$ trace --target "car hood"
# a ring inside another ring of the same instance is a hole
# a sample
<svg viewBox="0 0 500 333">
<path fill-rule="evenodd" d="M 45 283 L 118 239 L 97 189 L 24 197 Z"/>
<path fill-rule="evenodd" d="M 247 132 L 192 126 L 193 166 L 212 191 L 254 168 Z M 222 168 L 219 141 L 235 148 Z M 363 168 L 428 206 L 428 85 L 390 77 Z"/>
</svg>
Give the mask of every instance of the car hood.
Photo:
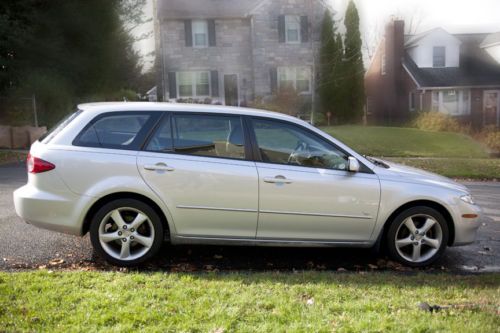
<svg viewBox="0 0 500 333">
<path fill-rule="evenodd" d="M 389 166 L 389 168 L 377 167 L 377 174 L 380 179 L 384 179 L 398 181 L 405 181 L 415 183 L 444 187 L 468 193 L 467 188 L 463 185 L 454 181 L 454 180 L 439 175 L 434 173 L 392 162 L 378 159 L 380 161 Z"/>
</svg>

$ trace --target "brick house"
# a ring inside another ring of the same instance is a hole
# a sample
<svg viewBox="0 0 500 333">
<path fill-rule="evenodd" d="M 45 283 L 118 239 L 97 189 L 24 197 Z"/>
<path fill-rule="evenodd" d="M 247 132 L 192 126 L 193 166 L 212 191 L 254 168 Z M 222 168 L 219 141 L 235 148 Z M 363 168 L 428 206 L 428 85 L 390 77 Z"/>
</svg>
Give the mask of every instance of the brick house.
<svg viewBox="0 0 500 333">
<path fill-rule="evenodd" d="M 302 95 L 311 98 L 314 90 L 314 68 L 320 44 L 321 22 L 328 5 L 322 0 L 156 0 L 156 36 L 157 54 L 160 59 L 161 77 L 159 89 L 164 96 L 163 100 L 178 101 L 184 100 L 232 105 L 245 105 L 259 98 L 266 98 L 282 86 L 291 86 Z"/>
<path fill-rule="evenodd" d="M 464 122 L 470 123 L 476 128 L 488 125 L 500 126 L 500 59 L 499 54 L 500 34 L 450 34 L 443 29 L 438 28 L 416 35 L 404 35 L 404 21 L 397 20 L 389 23 L 386 27 L 385 34 L 365 75 L 367 118 L 371 123 L 400 123 L 406 121 L 418 111 L 433 111 L 448 114 Z"/>
</svg>

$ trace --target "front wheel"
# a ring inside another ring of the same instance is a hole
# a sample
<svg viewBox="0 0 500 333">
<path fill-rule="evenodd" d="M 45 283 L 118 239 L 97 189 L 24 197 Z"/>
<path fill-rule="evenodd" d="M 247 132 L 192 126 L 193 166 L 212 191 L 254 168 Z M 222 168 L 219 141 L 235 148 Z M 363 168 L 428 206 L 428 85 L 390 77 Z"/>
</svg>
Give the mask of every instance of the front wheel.
<svg viewBox="0 0 500 333">
<path fill-rule="evenodd" d="M 159 250 L 162 244 L 164 230 L 162 222 L 155 210 L 143 202 L 133 199 L 121 199 L 110 202 L 99 209 L 92 219 L 90 229 L 90 236 L 92 244 L 97 253 L 107 261 L 113 264 L 121 266 L 133 266 L 141 263 L 153 257 Z"/>
<path fill-rule="evenodd" d="M 448 243 L 449 231 L 446 221 L 442 215 L 436 210 L 432 208 L 423 206 L 409 208 L 402 212 L 392 221 L 387 233 L 387 244 L 390 256 L 405 265 L 413 267 L 420 267 L 428 265 L 437 260 L 443 253 Z"/>
</svg>

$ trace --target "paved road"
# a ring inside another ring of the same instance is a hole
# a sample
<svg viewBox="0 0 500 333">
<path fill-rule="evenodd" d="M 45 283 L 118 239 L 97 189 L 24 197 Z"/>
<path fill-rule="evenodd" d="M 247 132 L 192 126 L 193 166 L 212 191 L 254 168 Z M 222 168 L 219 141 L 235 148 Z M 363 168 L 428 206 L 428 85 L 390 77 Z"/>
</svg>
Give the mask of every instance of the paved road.
<svg viewBox="0 0 500 333">
<path fill-rule="evenodd" d="M 160 256 L 147 266 L 146 268 L 189 271 L 200 270 L 300 270 L 304 269 L 337 270 L 403 269 L 370 250 L 354 249 L 326 249 L 239 247 L 184 246 L 176 247 L 165 245 Z M 0 165 L 0 269 L 8 270 L 12 269 L 45 267 L 80 267 L 106 269 L 111 268 L 94 255 L 88 237 L 81 238 L 45 231 L 24 223 L 16 216 L 13 206 L 12 191 L 26 182 L 25 170 L 21 164 Z M 492 271 L 500 272 L 500 183 L 466 183 L 487 215 L 482 221 L 477 242 L 469 246 L 448 249 L 444 258 L 435 264 L 431 269 L 436 270 Z"/>
</svg>

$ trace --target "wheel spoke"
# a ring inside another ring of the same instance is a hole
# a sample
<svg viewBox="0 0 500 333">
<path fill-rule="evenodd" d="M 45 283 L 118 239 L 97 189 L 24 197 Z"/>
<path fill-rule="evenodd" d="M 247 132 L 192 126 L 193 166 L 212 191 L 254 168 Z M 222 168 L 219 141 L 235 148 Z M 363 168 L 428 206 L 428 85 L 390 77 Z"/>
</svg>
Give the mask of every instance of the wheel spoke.
<svg viewBox="0 0 500 333">
<path fill-rule="evenodd" d="M 413 245 L 412 260 L 414 261 L 418 261 L 420 259 L 421 255 L 421 245 L 419 244 L 417 245 Z"/>
<path fill-rule="evenodd" d="M 435 249 L 438 249 L 440 245 L 440 241 L 436 239 L 433 239 L 428 237 L 424 237 L 422 240 L 426 242 L 424 243 Z"/>
<path fill-rule="evenodd" d="M 121 228 L 126 224 L 121 215 L 120 211 L 117 209 L 112 212 L 111 217 L 118 227 Z"/>
<path fill-rule="evenodd" d="M 410 217 L 404 221 L 404 224 L 409 230 L 412 235 L 415 235 L 417 229 L 416 228 L 413 219 Z"/>
<path fill-rule="evenodd" d="M 100 240 L 106 243 L 117 240 L 121 238 L 122 237 L 118 235 L 118 232 L 114 232 L 110 233 L 104 233 L 99 235 Z"/>
<path fill-rule="evenodd" d="M 437 222 L 433 219 L 427 218 L 424 225 L 421 229 L 423 234 L 427 233 L 436 223 Z"/>
<path fill-rule="evenodd" d="M 144 223 L 148 218 L 146 215 L 140 213 L 139 212 L 132 223 L 131 222 L 130 228 L 134 228 L 136 229 Z"/>
<path fill-rule="evenodd" d="M 140 244 L 148 248 L 152 246 L 153 240 L 151 237 L 148 237 L 137 234 L 134 235 L 134 240 Z"/>
<path fill-rule="evenodd" d="M 120 254 L 120 258 L 123 259 L 125 259 L 129 257 L 130 255 L 130 242 L 128 241 L 126 242 L 122 242 Z"/>
<path fill-rule="evenodd" d="M 399 248 L 412 244 L 413 242 L 410 237 L 407 237 L 407 238 L 396 240 L 396 246 Z"/>
</svg>

